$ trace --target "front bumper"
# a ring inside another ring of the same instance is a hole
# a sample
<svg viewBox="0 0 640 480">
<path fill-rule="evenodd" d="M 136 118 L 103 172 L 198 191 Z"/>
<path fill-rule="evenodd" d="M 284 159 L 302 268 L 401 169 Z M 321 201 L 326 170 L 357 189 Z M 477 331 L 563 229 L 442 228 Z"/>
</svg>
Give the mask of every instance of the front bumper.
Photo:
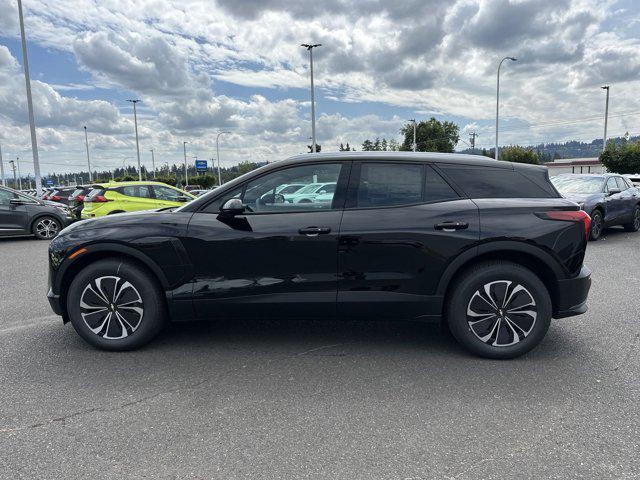
<svg viewBox="0 0 640 480">
<path fill-rule="evenodd" d="M 553 315 L 554 318 L 563 318 L 582 314 L 587 311 L 587 307 L 586 303 L 591 284 L 591 270 L 584 265 L 577 277 L 570 279 L 558 281 L 557 291 L 556 308 Z"/>
<path fill-rule="evenodd" d="M 63 310 L 60 295 L 54 294 L 52 289 L 50 287 L 47 294 L 47 298 L 49 302 L 52 309 L 56 315 L 63 315 Z"/>
</svg>

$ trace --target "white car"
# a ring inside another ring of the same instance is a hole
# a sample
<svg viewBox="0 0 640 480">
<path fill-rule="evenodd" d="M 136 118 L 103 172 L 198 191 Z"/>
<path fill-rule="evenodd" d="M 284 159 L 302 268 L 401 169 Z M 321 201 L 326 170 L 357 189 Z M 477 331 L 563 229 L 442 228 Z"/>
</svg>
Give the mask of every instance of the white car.
<svg viewBox="0 0 640 480">
<path fill-rule="evenodd" d="M 295 183 L 291 184 L 284 184 L 277 187 L 275 192 L 284 195 L 290 195 L 294 194 L 300 190 L 308 184 L 302 183 Z"/>
<path fill-rule="evenodd" d="M 329 194 L 334 194 L 336 187 L 335 181 L 330 183 L 316 183 L 310 184 L 299 190 L 294 194 L 288 195 L 284 195 L 286 201 L 290 203 L 312 203 L 318 195 Z"/>
</svg>

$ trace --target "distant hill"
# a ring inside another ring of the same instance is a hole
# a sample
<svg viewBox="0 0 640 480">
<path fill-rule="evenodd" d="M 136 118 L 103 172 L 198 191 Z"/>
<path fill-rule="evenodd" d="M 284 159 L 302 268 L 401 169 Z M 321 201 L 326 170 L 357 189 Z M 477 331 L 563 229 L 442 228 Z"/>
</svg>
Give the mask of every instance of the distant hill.
<svg viewBox="0 0 640 480">
<path fill-rule="evenodd" d="M 529 147 L 538 152 L 543 161 L 550 161 L 561 158 L 575 158 L 598 157 L 602 150 L 603 143 L 602 139 L 596 139 L 589 143 L 574 141 L 569 141 L 562 143 L 551 143 L 534 145 Z M 640 136 L 629 137 L 629 141 L 636 141 L 640 140 Z M 458 153 L 472 153 L 472 149 L 466 148 Z M 622 141 L 623 137 L 615 137 L 616 142 Z M 476 149 L 475 153 L 481 153 L 481 150 Z M 493 152 L 492 148 L 489 152 Z"/>
</svg>

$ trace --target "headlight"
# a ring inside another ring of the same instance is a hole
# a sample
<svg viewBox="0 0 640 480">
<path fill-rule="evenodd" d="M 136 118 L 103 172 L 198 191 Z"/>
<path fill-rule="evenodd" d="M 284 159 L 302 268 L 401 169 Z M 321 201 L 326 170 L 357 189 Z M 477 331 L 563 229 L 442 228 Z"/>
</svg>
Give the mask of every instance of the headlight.
<svg viewBox="0 0 640 480">
<path fill-rule="evenodd" d="M 57 209 L 64 214 L 68 216 L 72 215 L 71 214 L 71 212 L 69 208 L 67 207 L 59 206 L 55 206 L 56 210 Z"/>
</svg>

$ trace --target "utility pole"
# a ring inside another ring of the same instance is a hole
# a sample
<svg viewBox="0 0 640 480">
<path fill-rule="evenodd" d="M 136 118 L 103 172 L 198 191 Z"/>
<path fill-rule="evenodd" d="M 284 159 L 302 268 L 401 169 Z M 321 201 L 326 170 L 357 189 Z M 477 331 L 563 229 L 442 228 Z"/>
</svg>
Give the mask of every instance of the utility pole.
<svg viewBox="0 0 640 480">
<path fill-rule="evenodd" d="M 183 141 L 184 162 L 185 176 L 185 184 L 183 188 L 187 188 L 186 187 L 188 184 L 188 168 L 187 161 L 186 148 L 186 144 L 189 142 Z"/>
<path fill-rule="evenodd" d="M 498 160 L 499 158 L 498 137 L 499 125 L 499 103 L 500 81 L 500 69 L 502 64 L 505 60 L 516 61 L 517 59 L 513 57 L 504 57 L 500 62 L 498 67 L 497 74 L 497 84 L 496 107 L 496 116 L 495 139 L 495 159 Z"/>
<path fill-rule="evenodd" d="M 472 132 L 471 134 L 470 132 L 470 137 L 472 152 L 472 154 L 475 154 L 475 140 L 478 135 L 476 132 Z"/>
<path fill-rule="evenodd" d="M 130 99 L 126 101 L 133 103 L 134 116 L 134 120 L 136 139 L 137 159 L 138 165 L 139 181 L 142 181 L 142 177 L 140 155 L 138 133 L 137 117 L 136 104 L 141 100 L 137 99 Z"/>
<path fill-rule="evenodd" d="M 6 181 L 5 177 L 4 166 L 2 157 L 2 153 L 1 144 L 0 146 L 0 175 L 2 178 L 2 185 L 5 186 L 6 186 Z"/>
<path fill-rule="evenodd" d="M 154 149 L 152 148 L 149 150 L 151 151 L 152 159 L 153 177 L 155 181 L 156 178 L 156 173 L 155 162 Z"/>
<path fill-rule="evenodd" d="M 89 172 L 89 181 L 93 183 L 93 179 L 91 165 L 90 160 L 89 149 L 87 132 L 87 128 L 88 127 L 84 126 L 85 139 L 86 151 L 87 160 Z"/>
<path fill-rule="evenodd" d="M 20 190 L 22 190 L 22 182 L 20 169 L 19 162 L 19 157 L 16 157 L 16 162 L 18 175 L 19 189 Z"/>
<path fill-rule="evenodd" d="M 222 185 L 221 172 L 220 162 L 219 147 L 219 137 L 224 134 L 228 134 L 231 132 L 225 131 L 218 133 L 216 139 L 217 164 L 218 176 L 218 182 L 220 187 Z M 314 152 L 315 150 L 315 142 L 314 144 Z"/>
<path fill-rule="evenodd" d="M 17 185 L 16 166 L 14 161 L 10 159 L 9 163 L 11 166 L 13 171 L 14 183 L 13 185 L 14 189 L 15 189 Z"/>
<path fill-rule="evenodd" d="M 606 94 L 605 115 L 604 127 L 603 146 L 603 152 L 606 148 L 607 140 L 607 132 L 608 116 L 609 98 L 610 86 L 606 85 L 601 87 L 602 89 L 606 90 Z"/>
<path fill-rule="evenodd" d="M 411 119 L 409 120 L 413 125 L 413 136 L 412 151 L 416 153 L 417 147 L 417 124 L 415 119 Z"/>
<path fill-rule="evenodd" d="M 315 114 L 315 99 L 314 86 L 313 63 L 313 48 L 319 47 L 323 45 L 321 44 L 301 44 L 301 46 L 305 48 L 309 51 L 310 59 L 310 66 L 311 88 L 311 106 L 312 128 L 312 153 L 317 153 L 316 142 L 316 137 Z"/>
<path fill-rule="evenodd" d="M 32 96 L 27 53 L 26 42 L 26 38 L 24 25 L 22 5 L 22 1 L 18 0 L 18 7 L 21 36 L 21 42 L 23 58 L 23 69 L 24 69 L 29 119 L 33 158 L 36 187 L 39 196 L 42 192 L 42 184 L 40 170 L 35 123 L 33 108 Z"/>
</svg>

